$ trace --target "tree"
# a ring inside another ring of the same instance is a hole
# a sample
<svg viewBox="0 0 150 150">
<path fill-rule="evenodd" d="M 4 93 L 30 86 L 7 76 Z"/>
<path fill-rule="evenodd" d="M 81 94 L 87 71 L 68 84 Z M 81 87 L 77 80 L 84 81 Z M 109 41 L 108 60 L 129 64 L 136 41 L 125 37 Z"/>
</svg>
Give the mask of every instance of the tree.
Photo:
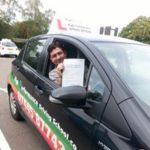
<svg viewBox="0 0 150 150">
<path fill-rule="evenodd" d="M 150 45 L 150 17 L 147 17 L 141 16 L 137 18 L 130 23 L 125 27 L 122 30 L 119 35 L 119 36 L 131 39 L 145 43 L 149 43 Z"/>
<path fill-rule="evenodd" d="M 42 5 L 40 1 L 41 0 L 26 0 L 26 5 L 27 3 L 26 8 L 25 7 L 23 13 L 22 13 L 24 18 L 26 19 L 24 20 L 36 20 L 36 19 L 39 15 L 40 13 L 41 15 L 40 8 L 41 6 L 42 8 Z"/>
<path fill-rule="evenodd" d="M 8 24 L 10 23 L 5 22 L 2 20 L 0 20 L 0 39 L 5 38 L 12 38 L 13 36 L 13 29 L 11 25 Z"/>
<path fill-rule="evenodd" d="M 9 38 L 10 37 L 25 38 L 29 38 L 36 35 L 41 34 L 47 33 L 48 32 L 48 28 L 50 24 L 55 13 L 55 12 L 50 9 L 43 12 L 42 9 L 42 5 L 40 0 L 26 0 L 26 4 L 28 5 L 21 5 L 26 7 L 25 8 L 20 5 L 21 0 L 1 0 L 0 3 L 4 9 L 0 9 L 0 33 L 0 37 L 4 38 L 5 37 Z M 16 22 L 15 18 L 18 14 L 18 13 L 22 14 L 22 21 L 18 22 Z"/>
<path fill-rule="evenodd" d="M 1 7 L 0 12 L 0 19 L 7 21 L 5 22 L 10 22 L 14 20 L 15 20 L 16 16 L 17 13 L 22 12 L 23 8 L 22 7 L 18 2 L 17 0 L 1 0 L 0 3 Z"/>
<path fill-rule="evenodd" d="M 22 14 L 23 14 L 23 18 L 27 21 L 31 21 L 35 22 L 36 26 L 38 27 L 40 32 L 39 32 L 40 34 L 47 33 L 48 29 L 49 26 L 52 20 L 55 13 L 55 11 L 53 11 L 50 9 L 43 12 L 41 11 L 42 7 L 41 1 L 39 0 L 26 0 L 27 5 Z"/>
<path fill-rule="evenodd" d="M 15 36 L 16 38 L 27 39 L 31 37 L 36 35 L 41 34 L 42 31 L 41 30 L 38 25 L 37 25 L 35 21 L 29 20 L 28 21 L 18 22 L 13 25 L 14 31 Z"/>
</svg>

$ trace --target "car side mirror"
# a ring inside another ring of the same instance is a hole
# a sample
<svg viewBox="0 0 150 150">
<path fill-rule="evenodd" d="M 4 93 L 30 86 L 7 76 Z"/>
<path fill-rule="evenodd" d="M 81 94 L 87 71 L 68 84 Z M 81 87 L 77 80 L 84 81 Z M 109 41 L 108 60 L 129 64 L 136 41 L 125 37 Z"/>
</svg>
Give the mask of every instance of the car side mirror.
<svg viewBox="0 0 150 150">
<path fill-rule="evenodd" d="M 86 91 L 84 87 L 78 86 L 69 86 L 67 87 L 62 87 L 52 90 L 51 95 L 49 98 L 49 99 L 52 103 L 61 104 L 62 104 L 69 107 L 73 106 L 77 107 L 84 106 L 86 101 Z"/>
</svg>

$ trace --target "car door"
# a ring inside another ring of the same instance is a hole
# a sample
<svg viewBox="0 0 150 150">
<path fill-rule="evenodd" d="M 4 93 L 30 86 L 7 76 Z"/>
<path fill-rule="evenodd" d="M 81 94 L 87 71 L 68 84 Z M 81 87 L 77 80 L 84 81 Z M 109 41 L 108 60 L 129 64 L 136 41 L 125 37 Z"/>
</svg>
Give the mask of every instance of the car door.
<svg viewBox="0 0 150 150">
<path fill-rule="evenodd" d="M 59 86 L 49 79 L 48 79 L 46 75 L 44 76 L 42 72 L 44 71 L 42 70 L 41 69 L 41 73 L 37 74 L 37 78 L 36 82 L 34 86 L 34 97 L 38 102 L 38 106 L 37 115 L 39 122 L 38 129 L 41 133 L 51 148 L 51 149 L 60 150 L 69 150 L 74 149 L 74 150 L 78 149 L 83 150 L 81 149 L 91 150 L 92 143 L 91 138 L 90 138 L 80 129 L 76 126 L 76 124 L 70 115 L 70 111 L 66 107 L 52 103 L 49 99 L 52 90 L 58 88 Z M 47 51 L 46 51 L 45 59 L 50 56 L 46 56 L 47 55 L 48 55 Z M 46 62 L 45 64 L 45 68 L 43 65 L 43 69 L 48 67 Z M 83 114 L 82 113 L 82 110 L 79 109 L 79 113 Z M 76 119 L 74 115 L 74 119 Z"/>
<path fill-rule="evenodd" d="M 32 39 L 27 42 L 17 59 L 14 61 L 12 66 L 13 66 L 12 70 L 13 74 L 12 74 L 17 85 L 17 89 L 19 94 L 18 98 L 19 104 L 21 107 L 22 111 L 25 115 L 26 118 L 26 116 L 31 120 L 29 121 L 33 121 L 31 115 L 33 108 L 37 106 L 37 102 L 32 95 L 33 93 L 33 88 L 36 81 L 37 76 L 36 76 L 39 65 L 40 58 L 43 51 L 43 49 L 47 39 L 43 38 L 45 39 Z"/>
<path fill-rule="evenodd" d="M 101 110 L 100 108 L 101 113 L 102 113 L 109 96 L 109 92 L 107 88 L 105 90 L 107 91 L 104 97 L 104 101 L 103 102 L 99 101 L 95 101 L 93 105 L 91 102 L 92 102 L 92 98 L 89 98 L 89 102 L 88 102 L 91 109 L 89 111 L 89 107 L 85 108 L 77 108 L 65 107 L 62 105 L 55 104 L 50 101 L 49 98 L 51 94 L 51 91 L 59 87 L 58 85 L 57 85 L 45 76 L 44 77 L 43 71 L 37 75 L 37 79 L 36 82 L 34 86 L 38 88 L 34 88 L 34 97 L 37 101 L 38 99 L 38 104 L 39 108 L 37 116 L 39 117 L 39 126 L 38 128 L 41 133 L 52 149 L 67 149 L 93 150 L 96 148 L 96 144 L 94 140 L 94 136 L 97 124 L 98 117 L 97 114 L 99 111 L 98 107 L 95 112 L 94 110 L 97 104 L 101 105 Z M 84 54 L 85 52 L 84 58 L 86 58 L 86 55 L 89 55 L 88 61 L 94 60 L 95 61 L 94 58 L 87 47 L 79 42 L 71 39 L 68 39 L 59 37 L 59 40 L 65 41 L 65 45 L 67 43 L 73 45 L 69 47 L 73 46 Z M 86 72 L 86 76 L 88 75 L 92 68 L 92 67 Z M 44 58 L 49 57 L 47 53 Z M 45 63 L 45 68 L 43 65 L 43 69 L 48 67 L 46 65 Z M 80 58 L 81 54 L 76 57 Z M 97 64 L 97 62 L 92 62 L 93 63 Z M 87 67 L 90 67 L 89 63 Z M 87 81 L 83 82 L 86 84 Z M 85 76 L 85 80 L 87 80 L 86 78 Z M 56 40 L 55 37 L 54 40 Z"/>
</svg>

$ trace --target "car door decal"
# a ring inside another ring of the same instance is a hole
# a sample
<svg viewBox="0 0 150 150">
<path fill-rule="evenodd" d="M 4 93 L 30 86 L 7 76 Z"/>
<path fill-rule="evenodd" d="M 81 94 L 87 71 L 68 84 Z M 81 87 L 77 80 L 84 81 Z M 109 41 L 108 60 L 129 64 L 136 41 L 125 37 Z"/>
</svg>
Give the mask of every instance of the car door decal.
<svg viewBox="0 0 150 150">
<path fill-rule="evenodd" d="M 24 112 L 35 126 L 53 150 L 77 150 L 77 148 L 73 141 L 69 139 L 69 134 L 64 131 L 61 127 L 59 123 L 54 119 L 56 118 L 52 118 L 42 106 L 38 104 L 38 101 L 31 96 L 24 86 L 23 88 L 22 82 L 17 79 L 17 77 L 14 77 L 12 72 L 8 78 L 8 82 L 11 86 L 14 93 L 17 101 L 21 107 Z"/>
</svg>

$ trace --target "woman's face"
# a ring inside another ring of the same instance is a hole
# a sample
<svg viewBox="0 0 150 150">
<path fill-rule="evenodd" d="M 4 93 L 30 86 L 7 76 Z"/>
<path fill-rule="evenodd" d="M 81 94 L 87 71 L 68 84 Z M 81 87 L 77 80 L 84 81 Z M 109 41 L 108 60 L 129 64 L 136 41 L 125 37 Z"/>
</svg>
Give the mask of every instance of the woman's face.
<svg viewBox="0 0 150 150">
<path fill-rule="evenodd" d="M 60 48 L 57 47 L 51 51 L 50 56 L 50 60 L 51 60 L 53 64 L 58 65 L 58 64 L 63 62 L 65 57 L 67 56 L 65 55 L 64 51 Z"/>
</svg>

